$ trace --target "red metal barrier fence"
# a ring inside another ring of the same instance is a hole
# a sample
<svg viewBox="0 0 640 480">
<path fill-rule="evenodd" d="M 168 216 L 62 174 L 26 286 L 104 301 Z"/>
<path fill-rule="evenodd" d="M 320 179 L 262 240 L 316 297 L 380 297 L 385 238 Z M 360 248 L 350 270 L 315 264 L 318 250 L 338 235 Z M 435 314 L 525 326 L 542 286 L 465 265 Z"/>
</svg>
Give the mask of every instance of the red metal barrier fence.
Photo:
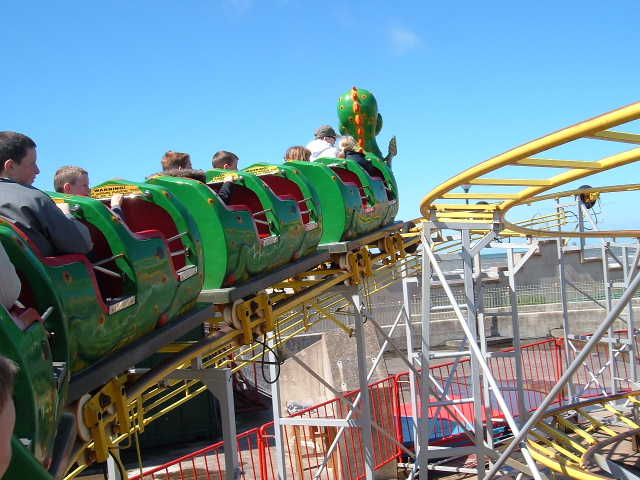
<svg viewBox="0 0 640 480">
<path fill-rule="evenodd" d="M 405 372 L 373 383 L 369 387 L 372 420 L 397 441 L 409 448 L 413 448 L 413 425 L 409 387 L 409 373 Z M 527 411 L 535 410 L 562 375 L 564 367 L 564 339 L 549 339 L 522 346 L 521 355 L 524 382 L 524 404 Z M 282 428 L 285 463 L 288 477 L 304 480 L 313 478 L 340 429 L 333 427 L 286 426 Z M 129 478 L 133 480 L 189 480 L 193 479 L 222 480 L 224 476 L 224 443 L 220 442 Z M 238 457 L 242 479 L 277 479 L 273 422 L 238 435 Z M 346 428 L 319 479 L 326 480 L 337 478 L 352 480 L 364 478 L 365 467 L 361 430 L 356 428 Z M 475 405 L 471 401 L 447 408 L 429 408 L 431 440 L 437 443 L 453 443 L 466 440 L 465 431 L 459 424 L 473 423 Z M 465 360 L 435 365 L 429 368 L 432 379 L 443 388 L 447 385 L 447 396 L 454 398 L 470 398 L 471 360 Z M 514 357 L 493 354 L 487 360 L 512 414 L 519 415 L 515 391 L 516 373 Z M 352 391 L 343 396 L 299 412 L 292 416 L 307 418 L 345 418 L 360 391 Z M 374 428 L 373 433 L 374 460 L 376 470 L 404 455 L 394 442 Z M 591 378 L 589 370 L 594 374 L 601 370 L 606 374 L 606 363 L 609 357 L 607 345 L 600 345 L 577 374 L 576 380 L 586 386 Z M 495 426 L 501 426 L 500 414 L 493 397 L 487 409 Z M 620 357 L 616 375 L 626 379 L 629 367 L 628 361 Z M 597 392 L 597 388 L 584 393 L 588 395 Z M 559 395 L 555 404 L 559 404 L 562 399 Z M 512 347 L 501 352 L 511 352 Z"/>
</svg>

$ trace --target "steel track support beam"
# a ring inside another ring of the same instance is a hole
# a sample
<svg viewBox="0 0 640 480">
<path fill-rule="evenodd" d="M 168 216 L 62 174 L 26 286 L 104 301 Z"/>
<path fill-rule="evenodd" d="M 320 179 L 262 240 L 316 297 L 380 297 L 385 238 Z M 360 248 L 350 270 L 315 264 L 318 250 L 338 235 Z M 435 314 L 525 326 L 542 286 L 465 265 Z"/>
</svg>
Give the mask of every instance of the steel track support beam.
<svg viewBox="0 0 640 480">
<path fill-rule="evenodd" d="M 194 368 L 176 370 L 170 374 L 169 378 L 185 380 L 196 379 L 201 381 L 219 402 L 224 444 L 225 468 L 225 480 L 235 480 L 240 478 L 241 472 L 238 461 L 235 418 L 232 372 L 230 368 L 213 368 L 201 369 L 198 361 L 194 361 Z"/>
<path fill-rule="evenodd" d="M 486 355 L 486 342 L 483 330 L 480 334 L 479 329 L 484 330 L 484 325 L 478 325 L 478 318 L 476 304 L 476 291 L 474 283 L 473 260 L 470 242 L 470 234 L 468 230 L 461 230 L 462 240 L 462 255 L 464 278 L 464 286 L 465 302 L 468 306 L 466 321 L 471 337 L 468 342 L 473 342 L 476 347 L 480 349 L 481 355 Z M 483 376 L 476 357 L 471 355 L 471 388 L 474 401 L 474 424 L 475 446 L 484 445 L 484 429 L 483 418 L 485 413 L 484 409 L 490 409 L 490 405 L 485 404 L 482 385 Z M 483 450 L 479 449 L 476 454 L 477 460 L 477 474 L 480 479 L 485 471 L 485 456 Z M 485 392 L 488 398 L 489 392 Z M 484 372 L 485 376 L 489 372 Z"/>
<path fill-rule="evenodd" d="M 368 370 L 364 332 L 364 323 L 366 319 L 364 312 L 364 305 L 361 298 L 359 288 L 355 285 L 349 294 L 345 294 L 345 298 L 350 301 L 355 311 L 354 321 L 355 325 L 356 347 L 357 363 L 360 393 L 360 422 L 364 452 L 365 480 L 373 480 L 375 463 L 373 451 L 371 410 L 367 374 Z"/>
<path fill-rule="evenodd" d="M 521 344 L 518 311 L 518 301 L 516 287 L 516 274 L 519 269 L 514 264 L 514 250 L 507 250 L 508 270 L 508 282 L 511 305 L 511 309 L 514 355 L 514 359 L 516 375 L 516 387 L 517 403 L 519 412 L 518 425 L 522 426 L 528 417 L 528 412 L 525 405 L 523 386 L 524 380 L 522 361 Z M 534 249 L 529 249 L 530 254 Z"/>
<path fill-rule="evenodd" d="M 477 343 L 477 336 L 473 335 L 471 328 L 461 311 L 457 306 L 454 294 L 446 281 L 444 274 L 437 262 L 429 245 L 427 243 L 424 252 L 429 258 L 432 267 L 439 278 L 447 296 L 453 307 L 460 325 L 461 326 L 468 341 L 472 353 L 472 357 L 477 363 L 478 368 L 485 374 L 489 383 L 491 389 L 508 425 L 515 434 L 519 433 L 519 428 L 514 419 L 495 379 Z M 525 445 L 522 445 L 522 453 L 533 475 L 536 480 L 541 480 L 541 476 L 537 467 Z M 485 447 L 482 441 L 477 447 L 479 452 L 479 456 L 485 452 Z M 484 469 L 482 469 L 481 478 L 490 478 L 484 476 Z"/>
<path fill-rule="evenodd" d="M 565 371 L 571 363 L 573 358 L 572 351 L 571 336 L 572 332 L 570 327 L 567 296 L 567 286 L 566 275 L 562 243 L 563 241 L 561 236 L 556 239 L 556 251 L 558 267 L 559 288 L 562 310 L 562 321 L 564 341 L 564 367 Z M 575 388 L 572 382 L 568 382 L 568 397 L 572 403 L 575 399 Z M 564 395 L 560 395 L 561 405 L 564 401 Z"/>
<path fill-rule="evenodd" d="M 426 225 L 421 234 L 422 246 L 421 319 L 421 329 L 420 362 L 423 372 L 429 368 L 429 353 L 431 349 L 430 338 L 431 303 L 432 272 L 430 259 L 425 255 L 425 251 L 431 249 L 431 228 Z M 419 403 L 413 405 L 414 411 L 418 409 L 417 424 L 417 435 L 415 439 L 415 448 L 417 456 L 412 477 L 418 469 L 422 478 L 429 480 L 428 459 L 427 454 L 429 447 L 429 440 L 431 433 L 431 425 L 429 421 L 427 404 L 431 394 L 431 386 L 427 375 L 423 374 L 420 377 L 420 394 Z"/>
<path fill-rule="evenodd" d="M 411 294 L 417 285 L 417 278 L 413 277 L 407 277 L 406 272 L 403 270 L 402 274 L 403 308 L 405 315 L 405 331 L 407 360 L 415 368 L 409 370 L 409 376 L 410 396 L 412 408 L 413 430 L 413 439 L 417 439 L 418 435 L 418 415 L 417 406 L 419 405 L 418 388 L 416 382 L 416 376 L 415 371 L 420 367 L 417 365 L 413 343 L 413 331 L 411 325 Z M 401 411 L 397 412 L 400 416 Z"/>
</svg>

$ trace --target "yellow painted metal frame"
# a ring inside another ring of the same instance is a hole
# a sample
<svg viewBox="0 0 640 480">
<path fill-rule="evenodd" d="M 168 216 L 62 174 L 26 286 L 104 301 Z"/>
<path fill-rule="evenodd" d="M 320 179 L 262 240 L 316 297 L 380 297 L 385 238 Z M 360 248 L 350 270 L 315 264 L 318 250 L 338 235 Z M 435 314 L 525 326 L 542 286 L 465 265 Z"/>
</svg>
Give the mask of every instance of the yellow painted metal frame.
<svg viewBox="0 0 640 480">
<path fill-rule="evenodd" d="M 504 226 L 509 230 L 521 235 L 534 236 L 590 237 L 594 238 L 611 237 L 637 237 L 638 230 L 602 230 L 581 232 L 563 231 L 549 229 L 543 230 L 532 228 L 532 225 L 521 225 L 518 223 L 513 224 L 503 219 Z M 534 196 L 525 203 L 530 204 L 542 201 L 576 196 L 584 194 L 597 194 L 617 192 L 627 192 L 640 190 L 640 184 L 628 184 L 622 185 L 596 187 L 570 190 L 546 195 Z"/>
<path fill-rule="evenodd" d="M 596 480 L 610 478 L 590 472 L 587 463 L 589 452 L 599 443 L 598 439 L 594 434 L 598 433 L 611 437 L 621 434 L 613 430 L 604 423 L 586 411 L 587 407 L 599 406 L 615 416 L 617 420 L 625 424 L 630 430 L 640 428 L 638 424 L 629 418 L 614 406 L 614 401 L 625 400 L 634 404 L 640 404 L 640 391 L 603 397 L 553 410 L 544 415 L 531 431 L 527 441 L 530 453 L 535 460 L 556 472 L 561 473 L 571 478 L 585 480 Z M 587 420 L 586 424 L 579 425 L 568 420 L 576 415 Z"/>
<path fill-rule="evenodd" d="M 565 160 L 539 157 L 540 153 L 580 139 L 590 139 L 634 145 L 640 145 L 640 135 L 610 130 L 640 118 L 640 101 L 632 104 L 555 132 L 498 155 L 464 171 L 438 186 L 422 199 L 420 209 L 424 219 L 440 222 L 487 221 L 496 217 L 507 229 L 524 235 L 547 236 L 557 236 L 557 232 L 535 229 L 526 229 L 504 219 L 506 212 L 516 206 L 530 203 L 539 194 L 579 179 L 635 162 L 640 161 L 640 147 L 634 147 L 596 161 Z M 512 166 L 540 169 L 545 168 L 567 170 L 558 174 L 552 174 L 546 179 L 531 179 L 489 178 L 484 176 Z M 464 185 L 521 186 L 526 187 L 515 193 L 490 192 L 476 193 L 456 193 L 452 191 Z M 640 230 L 612 230 L 603 232 L 563 232 L 563 236 L 640 237 Z M 485 205 L 468 205 L 450 202 L 450 200 L 497 200 Z"/>
</svg>

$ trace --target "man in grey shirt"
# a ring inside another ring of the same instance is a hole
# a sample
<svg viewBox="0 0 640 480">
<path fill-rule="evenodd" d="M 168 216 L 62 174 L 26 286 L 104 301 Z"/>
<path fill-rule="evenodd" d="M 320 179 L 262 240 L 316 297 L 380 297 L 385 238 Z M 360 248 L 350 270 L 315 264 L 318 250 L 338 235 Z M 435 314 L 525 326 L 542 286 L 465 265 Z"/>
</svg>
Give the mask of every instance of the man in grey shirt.
<svg viewBox="0 0 640 480">
<path fill-rule="evenodd" d="M 39 170 L 37 166 L 36 144 L 28 137 L 19 133 L 4 130 L 0 134 L 0 215 L 12 220 L 31 240 L 45 257 L 73 253 L 87 254 L 93 247 L 88 228 L 72 218 L 69 213 L 67 204 L 60 204 L 61 208 L 45 193 L 31 186 Z"/>
</svg>

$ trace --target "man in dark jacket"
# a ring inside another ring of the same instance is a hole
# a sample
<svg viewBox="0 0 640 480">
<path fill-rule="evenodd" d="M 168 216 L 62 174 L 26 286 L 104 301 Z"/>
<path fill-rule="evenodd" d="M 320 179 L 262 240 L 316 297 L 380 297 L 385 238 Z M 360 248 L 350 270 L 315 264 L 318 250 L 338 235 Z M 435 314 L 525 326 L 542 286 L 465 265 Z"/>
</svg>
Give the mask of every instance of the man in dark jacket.
<svg viewBox="0 0 640 480">
<path fill-rule="evenodd" d="M 0 134 L 0 215 L 12 220 L 32 241 L 44 257 L 72 253 L 87 254 L 93 247 L 88 229 L 82 224 L 71 217 L 66 203 L 60 203 L 60 209 L 49 196 L 31 185 L 39 171 L 37 164 L 36 144 L 28 137 L 19 133 L 3 130 Z"/>
</svg>

